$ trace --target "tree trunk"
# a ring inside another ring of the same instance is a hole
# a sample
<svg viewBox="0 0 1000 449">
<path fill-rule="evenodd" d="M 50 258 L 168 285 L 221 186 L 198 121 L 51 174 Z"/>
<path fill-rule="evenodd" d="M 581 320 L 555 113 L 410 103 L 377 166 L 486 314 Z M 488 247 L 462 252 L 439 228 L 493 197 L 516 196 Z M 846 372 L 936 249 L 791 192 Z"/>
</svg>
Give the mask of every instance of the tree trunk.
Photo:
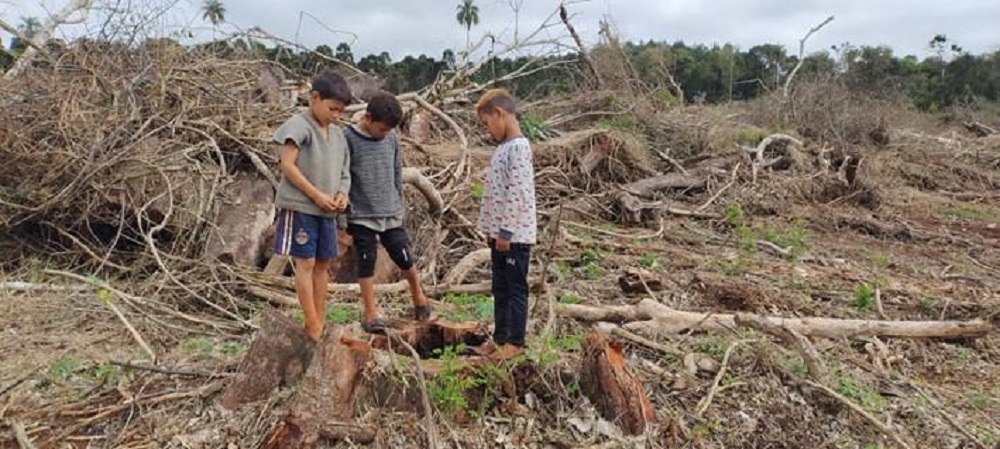
<svg viewBox="0 0 1000 449">
<path fill-rule="evenodd" d="M 628 369 L 620 346 L 608 341 L 606 337 L 596 331 L 587 336 L 580 368 L 580 390 L 588 397 L 605 419 L 615 423 L 631 435 L 640 435 L 646 430 L 646 426 L 655 422 L 655 413 L 641 383 Z"/>
<path fill-rule="evenodd" d="M 247 266 L 255 266 L 263 259 L 266 248 L 267 234 L 271 230 L 274 220 L 274 192 L 271 183 L 267 180 L 256 177 L 251 178 L 244 175 L 237 175 L 240 179 L 233 184 L 229 190 L 235 193 L 235 197 L 232 202 L 224 202 L 218 213 L 215 227 L 209 237 L 206 250 L 206 256 L 232 264 Z"/>
<path fill-rule="evenodd" d="M 866 336 L 877 336 L 907 338 L 969 338 L 982 337 L 994 331 L 994 326 L 989 322 L 980 319 L 969 321 L 887 321 L 823 318 L 797 318 L 763 317 L 776 326 L 785 326 L 803 335 L 836 339 Z M 560 313 L 565 317 L 592 322 L 605 321 L 631 324 L 625 326 L 631 330 L 640 330 L 656 333 L 676 334 L 690 330 L 705 331 L 728 331 L 737 327 L 734 314 L 680 311 L 663 305 L 653 300 L 646 299 L 633 306 L 616 306 L 598 307 L 579 305 L 560 305 Z"/>
<path fill-rule="evenodd" d="M 264 320 L 261 329 L 241 363 L 237 375 L 228 386 L 220 401 L 225 408 L 233 410 L 245 404 L 265 399 L 277 388 L 296 384 L 309 365 L 315 345 L 302 326 L 273 310 L 267 310 L 264 315 Z"/>
<path fill-rule="evenodd" d="M 701 177 L 689 174 L 675 173 L 670 173 L 664 175 L 648 178 L 633 182 L 623 186 L 624 190 L 637 196 L 647 198 L 651 197 L 657 192 L 668 189 L 676 189 L 683 190 L 700 189 L 704 188 L 706 181 Z"/>
</svg>

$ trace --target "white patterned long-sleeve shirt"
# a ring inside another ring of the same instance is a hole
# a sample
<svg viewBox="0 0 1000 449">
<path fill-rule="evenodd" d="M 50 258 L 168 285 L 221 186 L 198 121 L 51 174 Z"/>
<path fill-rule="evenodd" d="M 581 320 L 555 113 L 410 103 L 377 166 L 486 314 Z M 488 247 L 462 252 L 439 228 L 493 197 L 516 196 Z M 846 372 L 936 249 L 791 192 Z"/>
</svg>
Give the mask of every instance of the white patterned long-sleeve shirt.
<svg viewBox="0 0 1000 449">
<path fill-rule="evenodd" d="M 530 143 L 525 137 L 518 137 L 499 144 L 491 160 L 490 168 L 484 184 L 485 188 L 477 228 L 490 238 L 503 237 L 514 243 L 533 245 L 537 243 L 537 221 L 533 161 Z"/>
</svg>

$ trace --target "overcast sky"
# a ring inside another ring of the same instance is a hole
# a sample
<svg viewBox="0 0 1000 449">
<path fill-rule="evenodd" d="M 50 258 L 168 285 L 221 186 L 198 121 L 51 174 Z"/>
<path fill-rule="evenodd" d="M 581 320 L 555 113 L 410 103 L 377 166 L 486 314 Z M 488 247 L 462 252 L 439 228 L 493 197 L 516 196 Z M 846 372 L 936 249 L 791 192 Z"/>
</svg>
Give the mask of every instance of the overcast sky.
<svg viewBox="0 0 1000 449">
<path fill-rule="evenodd" d="M 600 18 L 609 16 L 626 40 L 648 39 L 710 44 L 734 43 L 745 49 L 760 43 L 778 43 L 797 53 L 798 40 L 808 29 L 832 14 L 837 18 L 810 41 L 806 51 L 828 49 L 831 45 L 847 42 L 857 45 L 890 45 L 900 54 L 929 55 L 928 42 L 936 34 L 946 34 L 949 40 L 976 54 L 1000 49 L 1000 0 L 592 0 L 570 6 L 574 23 L 588 44 L 595 42 Z M 437 57 L 446 48 L 465 48 L 465 29 L 455 22 L 456 0 L 225 0 L 227 29 L 261 27 L 274 34 L 313 47 L 324 43 L 334 47 L 341 41 L 353 42 L 355 56 L 387 50 L 395 60 L 407 54 L 425 53 Z M 472 30 L 473 40 L 487 32 L 512 34 L 514 18 L 508 0 L 477 0 L 481 13 L 481 23 Z M 45 10 L 53 11 L 69 0 L 0 0 L 0 18 L 16 24 L 21 16 L 46 16 Z M 201 28 L 199 36 L 211 36 L 200 16 L 200 0 L 182 0 L 162 26 L 175 30 L 185 26 Z M 524 0 L 519 22 L 522 34 L 541 23 L 558 6 L 558 0 Z M 83 29 L 78 27 L 68 31 L 71 37 Z M 565 30 L 556 27 L 552 33 L 561 34 Z"/>
</svg>

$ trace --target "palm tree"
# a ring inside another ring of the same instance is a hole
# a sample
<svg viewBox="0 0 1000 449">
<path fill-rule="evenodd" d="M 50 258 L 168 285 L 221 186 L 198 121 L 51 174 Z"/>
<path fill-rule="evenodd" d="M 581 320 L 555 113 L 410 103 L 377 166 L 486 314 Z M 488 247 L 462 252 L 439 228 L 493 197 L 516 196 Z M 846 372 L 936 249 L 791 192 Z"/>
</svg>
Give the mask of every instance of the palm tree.
<svg viewBox="0 0 1000 449">
<path fill-rule="evenodd" d="M 203 14 L 203 19 L 211 22 L 213 26 L 217 26 L 221 23 L 225 21 L 225 17 L 226 9 L 220 0 L 205 0 L 202 8 Z"/>
<path fill-rule="evenodd" d="M 18 27 L 18 29 L 25 38 L 32 39 L 38 31 L 41 26 L 40 21 L 35 17 L 22 17 L 21 22 Z"/>
<path fill-rule="evenodd" d="M 459 24 L 465 26 L 467 30 L 467 48 L 471 45 L 470 38 L 471 27 L 479 24 L 480 19 L 478 6 L 474 4 L 474 0 L 463 0 L 457 7 L 457 13 L 456 18 Z"/>
</svg>

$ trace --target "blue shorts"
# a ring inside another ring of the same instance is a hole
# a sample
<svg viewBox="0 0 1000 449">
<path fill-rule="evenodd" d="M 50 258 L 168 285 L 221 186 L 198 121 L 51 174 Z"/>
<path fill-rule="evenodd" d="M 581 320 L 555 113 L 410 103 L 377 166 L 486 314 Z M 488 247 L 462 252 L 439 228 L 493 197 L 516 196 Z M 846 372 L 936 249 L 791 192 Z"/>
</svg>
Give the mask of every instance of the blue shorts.
<svg viewBox="0 0 1000 449">
<path fill-rule="evenodd" d="M 314 259 L 322 261 L 332 260 L 338 257 L 337 225 L 334 217 L 319 216 L 283 209 L 278 209 L 274 248 L 275 254 L 301 259 Z"/>
</svg>

